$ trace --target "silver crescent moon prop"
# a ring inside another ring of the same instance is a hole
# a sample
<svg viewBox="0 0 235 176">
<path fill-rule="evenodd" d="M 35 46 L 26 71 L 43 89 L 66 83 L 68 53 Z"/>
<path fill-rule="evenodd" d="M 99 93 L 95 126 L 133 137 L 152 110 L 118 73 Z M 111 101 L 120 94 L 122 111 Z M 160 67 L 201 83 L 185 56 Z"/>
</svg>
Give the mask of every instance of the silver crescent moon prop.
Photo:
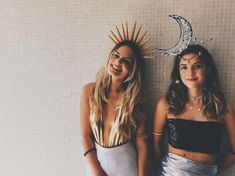
<svg viewBox="0 0 235 176">
<path fill-rule="evenodd" d="M 173 47 L 169 49 L 158 49 L 158 51 L 160 54 L 167 55 L 175 55 L 179 54 L 188 47 L 192 38 L 193 31 L 192 30 L 191 24 L 184 18 L 180 16 L 176 15 L 169 15 L 169 17 L 171 17 L 176 20 L 179 25 L 180 29 L 180 37 L 178 43 Z"/>
</svg>

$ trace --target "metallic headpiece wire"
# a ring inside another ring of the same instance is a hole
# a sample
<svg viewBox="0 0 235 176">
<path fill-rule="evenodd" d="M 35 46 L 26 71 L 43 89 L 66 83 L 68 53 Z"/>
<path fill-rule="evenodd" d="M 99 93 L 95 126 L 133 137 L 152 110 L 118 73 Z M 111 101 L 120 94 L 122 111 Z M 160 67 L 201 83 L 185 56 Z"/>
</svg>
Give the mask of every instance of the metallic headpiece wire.
<svg viewBox="0 0 235 176">
<path fill-rule="evenodd" d="M 141 25 L 138 29 L 137 27 L 137 23 L 135 21 L 132 31 L 129 31 L 128 26 L 128 24 L 127 21 L 125 25 L 122 23 L 120 30 L 117 25 L 116 28 L 116 35 L 111 29 L 111 34 L 107 36 L 116 44 L 118 44 L 122 42 L 128 41 L 136 44 L 136 46 L 140 49 L 141 55 L 145 58 L 153 58 L 153 55 L 154 49 L 151 44 L 150 40 L 152 39 L 150 38 L 146 39 L 147 30 L 144 34 L 141 34 L 141 31 L 142 27 Z M 130 33 L 130 37 L 129 35 Z"/>
</svg>

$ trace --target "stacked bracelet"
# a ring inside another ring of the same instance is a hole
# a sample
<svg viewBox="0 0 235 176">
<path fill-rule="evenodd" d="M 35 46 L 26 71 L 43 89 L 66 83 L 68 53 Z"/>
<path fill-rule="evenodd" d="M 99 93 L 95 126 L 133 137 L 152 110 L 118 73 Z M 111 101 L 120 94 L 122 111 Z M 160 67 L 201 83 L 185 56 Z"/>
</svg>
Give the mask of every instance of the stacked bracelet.
<svg viewBox="0 0 235 176">
<path fill-rule="evenodd" d="M 85 157 L 89 152 L 96 151 L 96 148 L 91 148 L 87 150 L 84 154 Z"/>
</svg>

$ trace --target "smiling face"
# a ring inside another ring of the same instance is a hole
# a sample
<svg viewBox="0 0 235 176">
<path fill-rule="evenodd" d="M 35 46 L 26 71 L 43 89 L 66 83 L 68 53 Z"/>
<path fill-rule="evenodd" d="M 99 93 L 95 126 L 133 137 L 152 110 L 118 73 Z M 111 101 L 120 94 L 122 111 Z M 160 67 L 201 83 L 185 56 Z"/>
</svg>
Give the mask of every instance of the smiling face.
<svg viewBox="0 0 235 176">
<path fill-rule="evenodd" d="M 188 53 L 190 54 L 186 54 L 181 58 L 179 67 L 180 73 L 180 77 L 185 86 L 189 89 L 192 88 L 201 89 L 205 79 L 205 66 L 200 60 L 198 55 L 194 53 Z"/>
<path fill-rule="evenodd" d="M 125 45 L 118 48 L 118 49 L 113 51 L 110 56 L 108 64 L 108 73 L 111 75 L 112 79 L 117 79 L 121 81 L 125 80 L 133 66 L 134 58 L 134 54 L 133 50 L 129 47 Z"/>
</svg>

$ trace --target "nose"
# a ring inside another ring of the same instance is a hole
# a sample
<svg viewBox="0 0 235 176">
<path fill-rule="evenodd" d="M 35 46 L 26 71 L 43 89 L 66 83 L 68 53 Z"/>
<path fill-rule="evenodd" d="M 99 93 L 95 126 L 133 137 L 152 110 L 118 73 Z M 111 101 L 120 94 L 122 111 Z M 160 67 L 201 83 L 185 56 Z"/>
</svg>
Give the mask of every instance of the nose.
<svg viewBox="0 0 235 176">
<path fill-rule="evenodd" d="M 195 72 L 195 70 L 191 67 L 190 66 L 187 70 L 187 75 L 190 76 L 194 76 Z"/>
<path fill-rule="evenodd" d="M 115 65 L 120 66 L 121 64 L 120 60 L 121 62 L 120 58 L 116 58 L 118 59 L 114 59 L 116 60 L 114 61 Z"/>
</svg>

